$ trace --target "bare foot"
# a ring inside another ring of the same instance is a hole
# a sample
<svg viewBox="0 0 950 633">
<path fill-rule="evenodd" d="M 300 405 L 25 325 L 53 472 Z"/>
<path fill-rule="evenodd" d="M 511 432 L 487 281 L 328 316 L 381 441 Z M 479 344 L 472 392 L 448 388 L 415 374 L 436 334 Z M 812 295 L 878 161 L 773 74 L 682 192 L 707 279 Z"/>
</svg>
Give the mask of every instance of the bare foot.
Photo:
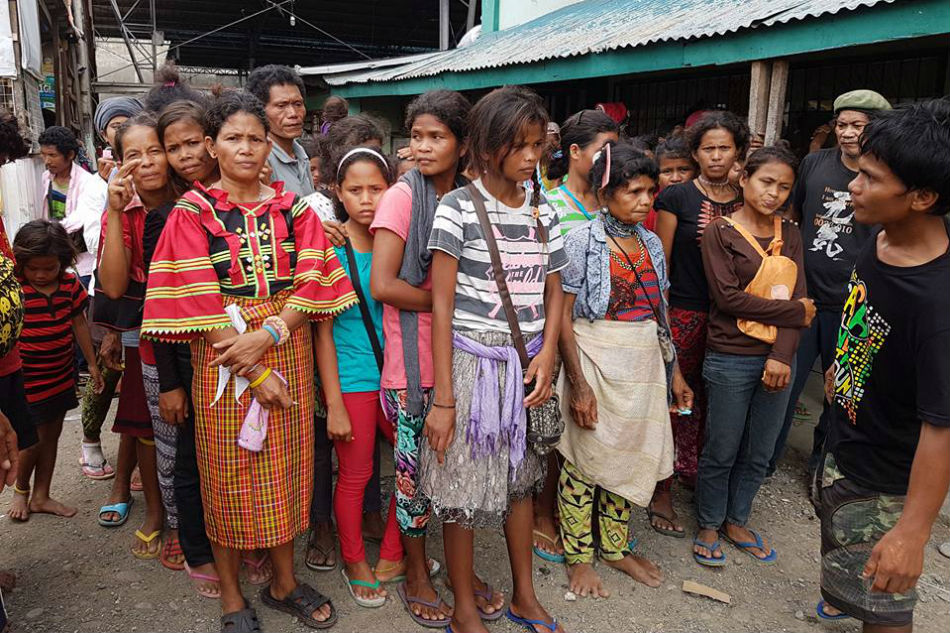
<svg viewBox="0 0 950 633">
<path fill-rule="evenodd" d="M 20 522 L 28 520 L 30 514 L 28 501 L 29 491 L 22 493 L 15 489 L 8 512 L 8 516 L 13 520 Z"/>
<path fill-rule="evenodd" d="M 365 540 L 373 542 L 381 542 L 385 532 L 386 524 L 380 511 L 363 513 L 362 526 L 362 535 Z"/>
<path fill-rule="evenodd" d="M 510 605 L 510 609 L 513 614 L 524 619 L 535 620 L 547 623 L 552 623 L 554 619 L 535 598 L 534 603 L 517 603 L 514 598 Z M 537 624 L 530 626 L 538 633 L 552 633 L 550 627 Z M 554 633 L 564 633 L 564 629 L 558 621 Z"/>
<path fill-rule="evenodd" d="M 669 490 L 657 490 L 654 495 L 648 507 L 648 511 L 652 527 L 662 532 L 669 532 L 684 533 L 684 527 L 677 521 L 678 517 L 673 506 L 671 494 Z"/>
<path fill-rule="evenodd" d="M 452 631 L 462 632 L 463 631 L 473 633 L 488 633 L 488 630 L 482 620 L 479 616 L 477 611 L 465 617 L 459 613 L 455 614 L 452 618 L 450 626 Z"/>
<path fill-rule="evenodd" d="M 576 563 L 568 566 L 568 571 L 570 583 L 570 590 L 577 595 L 582 597 L 603 598 L 609 597 L 609 592 L 604 586 L 601 579 L 594 569 L 592 563 Z"/>
<path fill-rule="evenodd" d="M 345 563 L 346 574 L 350 581 L 360 581 L 372 584 L 378 580 L 367 562 L 364 560 L 356 563 Z M 355 585 L 351 584 L 353 591 L 358 597 L 366 599 L 373 599 L 379 597 L 386 597 L 387 593 L 381 586 L 375 589 L 359 585 Z"/>
<path fill-rule="evenodd" d="M 41 513 L 50 514 L 66 518 L 70 518 L 76 515 L 78 510 L 74 507 L 67 506 L 60 502 L 48 497 L 44 499 L 39 499 L 34 495 L 29 504 L 30 513 Z"/>
<path fill-rule="evenodd" d="M 547 516 L 535 514 L 534 521 L 533 546 L 547 553 L 560 556 L 564 554 L 564 549 L 561 541 L 557 524 L 553 516 Z"/>
<path fill-rule="evenodd" d="M 332 527 L 331 523 L 318 523 L 312 529 L 308 541 L 308 545 L 306 555 L 306 560 L 307 566 L 311 568 L 320 567 L 335 567 L 336 563 L 336 555 L 335 544 L 333 536 Z"/>
<path fill-rule="evenodd" d="M 693 552 L 701 556 L 706 558 L 723 559 L 724 557 L 721 547 L 716 549 L 715 552 L 706 547 L 701 546 L 694 543 L 693 548 Z M 696 536 L 696 540 L 713 545 L 718 542 L 718 534 L 716 530 L 708 529 L 701 529 Z"/>
<path fill-rule="evenodd" d="M 659 587 L 663 580 L 663 575 L 660 569 L 651 561 L 643 557 L 631 554 L 629 554 L 618 560 L 614 561 L 602 559 L 605 564 L 628 575 L 638 582 L 654 588 Z"/>
<path fill-rule="evenodd" d="M 738 526 L 728 523 L 724 524 L 724 532 L 732 541 L 744 543 L 755 543 L 756 539 L 754 535 L 747 528 Z M 773 550 L 767 540 L 763 538 L 763 548 L 754 547 L 744 548 L 743 549 L 757 558 L 762 559 L 767 558 Z"/>
</svg>

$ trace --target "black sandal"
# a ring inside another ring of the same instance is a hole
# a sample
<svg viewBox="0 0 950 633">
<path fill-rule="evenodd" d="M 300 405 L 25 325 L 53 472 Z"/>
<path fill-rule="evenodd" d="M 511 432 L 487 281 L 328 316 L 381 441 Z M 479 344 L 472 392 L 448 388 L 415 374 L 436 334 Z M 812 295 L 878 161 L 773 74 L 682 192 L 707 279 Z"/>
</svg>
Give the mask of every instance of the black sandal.
<svg viewBox="0 0 950 633">
<path fill-rule="evenodd" d="M 331 600 L 306 583 L 301 583 L 282 600 L 275 598 L 271 593 L 269 585 L 262 588 L 260 596 L 263 603 L 269 607 L 295 616 L 306 626 L 316 629 L 326 629 L 331 627 L 337 622 L 338 616 L 336 611 L 332 604 Z M 315 619 L 311 614 L 325 604 L 329 604 L 331 609 L 329 617 L 323 621 Z"/>
<path fill-rule="evenodd" d="M 245 609 L 239 611 L 226 614 L 220 617 L 221 627 L 221 633 L 261 633 L 260 624 L 255 610 L 245 601 Z"/>
</svg>

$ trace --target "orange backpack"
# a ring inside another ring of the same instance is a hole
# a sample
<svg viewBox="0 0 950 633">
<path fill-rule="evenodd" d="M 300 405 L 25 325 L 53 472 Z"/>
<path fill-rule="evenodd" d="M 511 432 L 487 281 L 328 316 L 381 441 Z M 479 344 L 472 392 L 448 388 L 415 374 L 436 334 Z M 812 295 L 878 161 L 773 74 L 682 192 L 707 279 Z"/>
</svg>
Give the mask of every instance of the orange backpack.
<svg viewBox="0 0 950 633">
<path fill-rule="evenodd" d="M 754 278 L 745 288 L 745 292 L 758 297 L 774 300 L 790 300 L 797 281 L 798 267 L 794 261 L 782 255 L 781 250 L 783 244 L 782 233 L 782 218 L 775 214 L 774 219 L 774 237 L 768 248 L 768 252 L 762 249 L 758 241 L 746 228 L 727 217 L 722 218 L 741 234 L 762 258 L 762 262 Z M 751 337 L 771 344 L 775 342 L 777 334 L 777 327 L 738 317 L 737 326 L 740 331 Z"/>
</svg>

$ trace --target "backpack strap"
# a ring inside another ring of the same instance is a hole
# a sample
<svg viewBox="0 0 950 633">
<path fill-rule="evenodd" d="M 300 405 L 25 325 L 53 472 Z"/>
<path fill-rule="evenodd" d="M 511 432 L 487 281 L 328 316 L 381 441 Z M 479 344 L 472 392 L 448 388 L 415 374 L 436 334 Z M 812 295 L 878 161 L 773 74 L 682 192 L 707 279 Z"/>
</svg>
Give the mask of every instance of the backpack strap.
<svg viewBox="0 0 950 633">
<path fill-rule="evenodd" d="M 773 217 L 774 235 L 772 243 L 770 245 L 771 254 L 774 256 L 780 256 L 782 248 L 784 244 L 782 229 L 782 218 L 777 213 L 773 213 Z"/>
</svg>

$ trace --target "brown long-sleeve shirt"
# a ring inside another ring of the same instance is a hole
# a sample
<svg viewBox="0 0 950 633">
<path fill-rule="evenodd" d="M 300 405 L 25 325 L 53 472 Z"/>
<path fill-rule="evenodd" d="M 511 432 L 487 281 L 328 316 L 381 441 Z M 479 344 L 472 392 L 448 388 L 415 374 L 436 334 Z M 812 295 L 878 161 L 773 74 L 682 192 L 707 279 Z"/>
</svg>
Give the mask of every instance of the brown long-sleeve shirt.
<svg viewBox="0 0 950 633">
<path fill-rule="evenodd" d="M 796 353 L 804 315 L 804 307 L 797 299 L 806 296 L 806 286 L 803 264 L 802 242 L 799 229 L 789 221 L 782 220 L 783 244 L 781 254 L 793 260 L 798 265 L 798 274 L 791 300 L 764 299 L 745 292 L 745 288 L 754 278 L 763 260 L 741 234 L 721 217 L 712 221 L 705 230 L 702 245 L 702 259 L 712 301 L 708 326 L 707 349 L 728 354 L 765 356 L 790 365 Z M 771 345 L 742 333 L 737 326 L 737 318 L 747 319 L 779 327 L 776 342 Z M 767 249 L 772 238 L 757 238 L 763 249 Z"/>
</svg>

